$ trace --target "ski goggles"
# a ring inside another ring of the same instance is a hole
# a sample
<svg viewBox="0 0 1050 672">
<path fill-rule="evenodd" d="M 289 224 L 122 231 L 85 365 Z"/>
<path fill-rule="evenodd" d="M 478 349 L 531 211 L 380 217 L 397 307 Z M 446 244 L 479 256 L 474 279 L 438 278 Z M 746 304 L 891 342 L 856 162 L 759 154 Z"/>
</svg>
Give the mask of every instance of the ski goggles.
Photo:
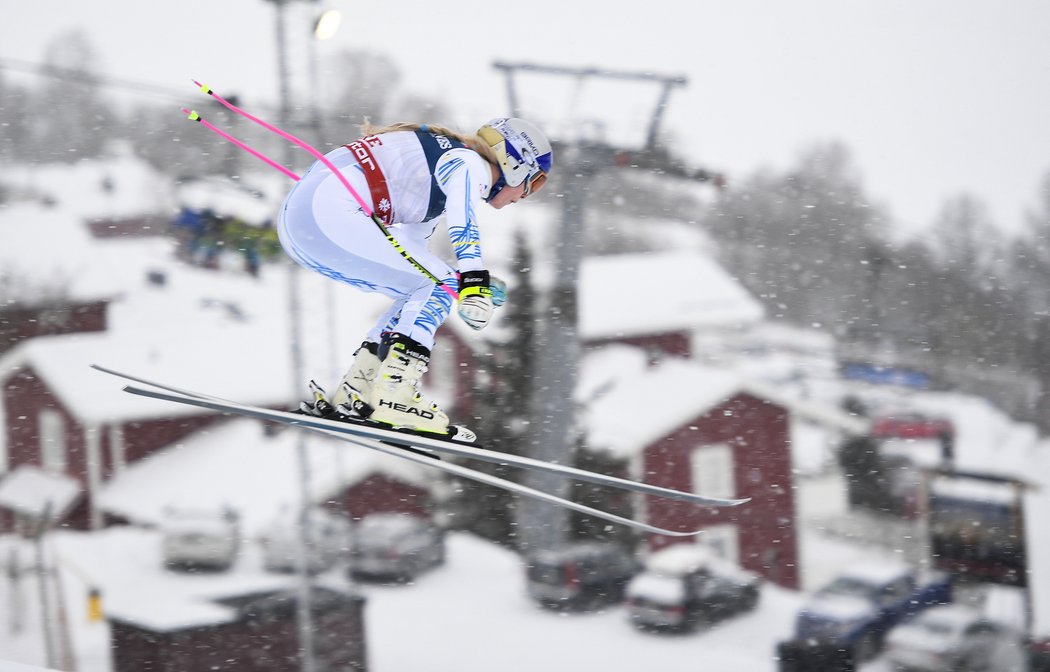
<svg viewBox="0 0 1050 672">
<path fill-rule="evenodd" d="M 547 173 L 541 170 L 540 170 L 526 178 L 524 182 L 525 189 L 524 187 L 523 197 L 527 197 L 533 193 L 537 192 L 543 187 L 547 180 Z"/>
<path fill-rule="evenodd" d="M 539 190 L 547 182 L 547 173 L 539 170 L 525 179 L 524 183 L 523 199 Z M 502 173 L 497 180 L 491 187 L 488 196 L 484 198 L 485 202 L 490 202 L 499 194 L 502 189 L 508 186 Z"/>
</svg>

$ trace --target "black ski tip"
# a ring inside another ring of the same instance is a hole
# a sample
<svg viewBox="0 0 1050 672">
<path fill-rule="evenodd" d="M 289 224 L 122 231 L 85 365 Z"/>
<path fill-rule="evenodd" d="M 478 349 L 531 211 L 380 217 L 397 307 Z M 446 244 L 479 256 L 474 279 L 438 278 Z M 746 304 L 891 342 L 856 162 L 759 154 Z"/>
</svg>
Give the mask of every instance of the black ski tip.
<svg viewBox="0 0 1050 672">
<path fill-rule="evenodd" d="M 460 425 L 450 425 L 449 430 L 448 440 L 459 443 L 467 444 L 478 447 L 478 435 L 472 430 Z"/>
<path fill-rule="evenodd" d="M 362 423 L 376 428 L 391 431 L 410 436 L 433 439 L 480 448 L 477 434 L 468 428 L 460 425 L 450 425 L 447 433 L 428 432 L 404 427 L 394 427 L 371 420 L 366 420 Z"/>
</svg>

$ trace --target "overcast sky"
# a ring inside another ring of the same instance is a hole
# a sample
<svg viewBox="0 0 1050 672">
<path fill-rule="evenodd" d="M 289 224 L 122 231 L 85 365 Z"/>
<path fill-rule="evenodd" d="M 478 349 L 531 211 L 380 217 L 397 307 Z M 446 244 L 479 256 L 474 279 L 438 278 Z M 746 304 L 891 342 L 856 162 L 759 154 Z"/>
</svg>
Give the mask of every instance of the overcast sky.
<svg viewBox="0 0 1050 672">
<path fill-rule="evenodd" d="M 304 46 L 311 16 L 325 7 L 340 7 L 347 16 L 337 37 L 318 46 L 321 59 L 347 47 L 387 54 L 402 67 L 404 87 L 446 103 L 455 118 L 442 120 L 465 130 L 508 110 L 504 76 L 492 67 L 494 60 L 686 76 L 688 83 L 673 92 L 663 125 L 694 164 L 744 178 L 762 165 L 784 168 L 815 143 L 839 139 L 850 148 L 872 200 L 887 207 L 906 231 L 919 232 L 932 222 L 946 198 L 969 192 L 987 203 L 993 220 L 1009 232 L 1018 229 L 1025 211 L 1035 210 L 1041 177 L 1050 170 L 1050 2 L 1035 0 L 653 0 L 642 3 L 536 0 L 526 3 L 402 0 L 396 3 L 323 0 L 294 3 L 287 13 L 295 52 L 290 59 L 296 94 L 306 96 L 308 62 Z M 239 93 L 245 105 L 274 103 L 278 93 L 273 3 L 265 0 L 38 0 L 4 4 L 0 12 L 0 59 L 39 62 L 50 41 L 76 28 L 84 31 L 99 50 L 102 71 L 111 76 L 186 91 L 186 105 L 201 104 L 189 79 L 200 79 L 224 94 Z M 637 85 L 538 77 L 522 79 L 521 105 L 556 135 L 569 117 L 603 122 L 615 140 L 629 145 L 641 138 L 656 99 Z M 322 66 L 321 85 L 340 74 Z"/>
</svg>

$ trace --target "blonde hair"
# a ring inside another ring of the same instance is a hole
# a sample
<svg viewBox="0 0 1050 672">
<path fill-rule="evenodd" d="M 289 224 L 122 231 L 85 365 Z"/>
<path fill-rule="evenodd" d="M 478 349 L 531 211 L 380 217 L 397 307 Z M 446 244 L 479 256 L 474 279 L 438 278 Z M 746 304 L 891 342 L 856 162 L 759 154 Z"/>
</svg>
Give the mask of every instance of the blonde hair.
<svg viewBox="0 0 1050 672">
<path fill-rule="evenodd" d="M 467 135 L 441 125 L 433 124 L 423 124 L 411 122 L 398 122 L 384 126 L 378 126 L 374 125 L 366 119 L 360 127 L 360 131 L 364 136 L 401 131 L 418 131 L 426 127 L 426 131 L 453 138 L 479 154 L 490 163 L 498 166 L 498 160 L 488 143 L 475 134 Z"/>
</svg>

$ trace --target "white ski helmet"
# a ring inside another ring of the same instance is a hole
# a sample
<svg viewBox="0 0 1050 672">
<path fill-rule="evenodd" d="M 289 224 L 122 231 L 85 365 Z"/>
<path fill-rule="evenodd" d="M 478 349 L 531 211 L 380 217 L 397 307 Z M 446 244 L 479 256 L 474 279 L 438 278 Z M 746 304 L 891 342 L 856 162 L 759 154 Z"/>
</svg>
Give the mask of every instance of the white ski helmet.
<svg viewBox="0 0 1050 672">
<path fill-rule="evenodd" d="M 524 183 L 526 187 L 526 195 L 535 192 L 544 184 L 552 166 L 552 147 L 544 133 L 532 123 L 518 118 L 496 118 L 486 123 L 476 133 L 488 144 L 496 156 L 502 172 L 503 180 L 508 186 L 515 187 Z M 494 189 L 491 195 L 495 195 L 498 190 Z"/>
</svg>

